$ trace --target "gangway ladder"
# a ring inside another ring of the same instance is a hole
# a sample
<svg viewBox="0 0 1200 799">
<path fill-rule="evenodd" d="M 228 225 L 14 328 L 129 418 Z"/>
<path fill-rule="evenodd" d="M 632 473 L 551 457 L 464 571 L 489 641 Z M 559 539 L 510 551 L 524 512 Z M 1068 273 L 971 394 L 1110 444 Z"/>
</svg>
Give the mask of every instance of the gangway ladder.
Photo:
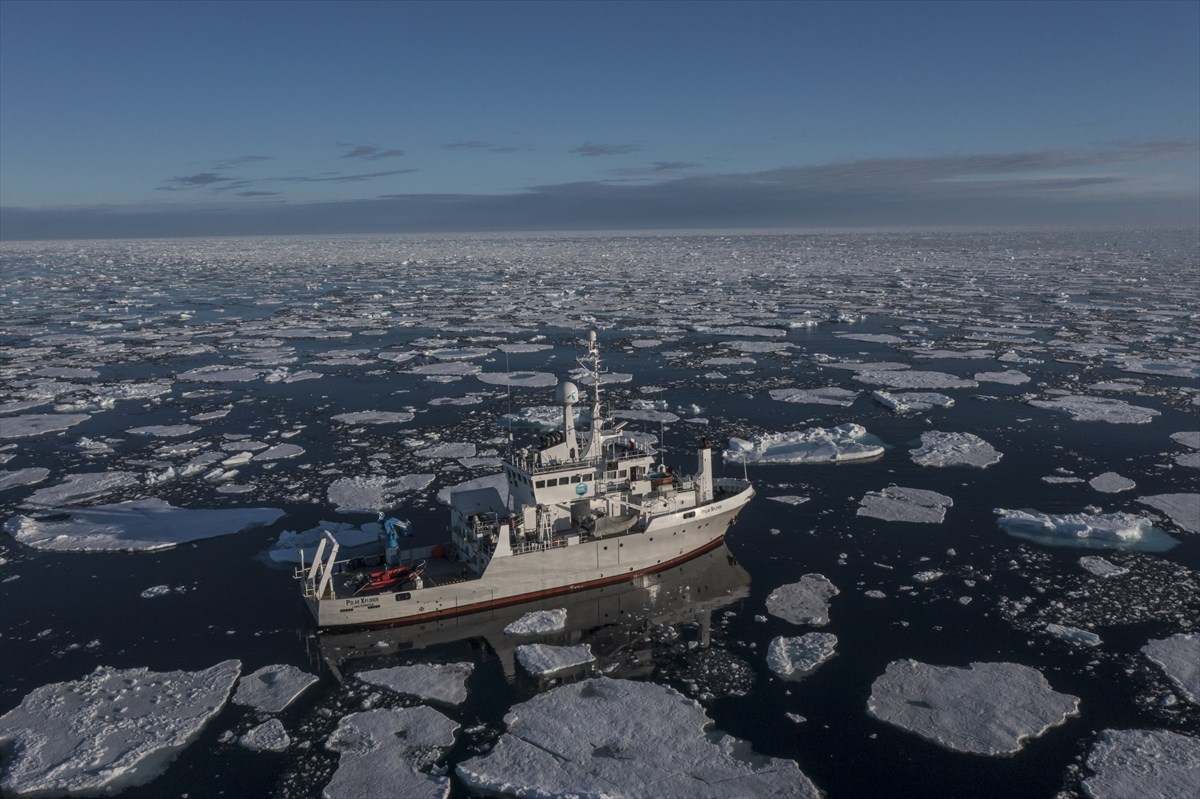
<svg viewBox="0 0 1200 799">
<path fill-rule="evenodd" d="M 339 543 L 328 531 L 324 531 L 324 536 L 319 543 L 310 567 L 305 573 L 303 563 L 303 555 L 301 551 L 301 567 L 299 571 L 303 573 L 305 582 L 304 591 L 306 597 L 315 598 L 336 598 L 330 586 L 334 567 L 340 547 Z M 326 546 L 330 545 L 328 557 L 324 557 Z M 325 596 L 328 588 L 329 595 Z"/>
</svg>

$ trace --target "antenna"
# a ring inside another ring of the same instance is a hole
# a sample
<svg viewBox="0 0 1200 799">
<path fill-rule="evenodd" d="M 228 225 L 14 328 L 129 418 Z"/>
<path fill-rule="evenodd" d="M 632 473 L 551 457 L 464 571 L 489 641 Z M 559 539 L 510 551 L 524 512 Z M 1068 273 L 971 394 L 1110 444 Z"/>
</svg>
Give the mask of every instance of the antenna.
<svg viewBox="0 0 1200 799">
<path fill-rule="evenodd" d="M 506 372 L 507 406 L 508 428 L 508 444 L 510 461 L 514 456 L 513 431 L 512 392 L 511 375 L 509 361 L 509 353 L 507 349 L 505 350 Z"/>
</svg>

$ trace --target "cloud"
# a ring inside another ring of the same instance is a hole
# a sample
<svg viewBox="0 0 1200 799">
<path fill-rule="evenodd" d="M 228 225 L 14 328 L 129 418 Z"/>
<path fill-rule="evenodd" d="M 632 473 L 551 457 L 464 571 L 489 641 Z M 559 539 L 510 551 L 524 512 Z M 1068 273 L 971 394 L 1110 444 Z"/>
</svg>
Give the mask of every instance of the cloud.
<svg viewBox="0 0 1200 799">
<path fill-rule="evenodd" d="M 270 160 L 275 160 L 273 156 L 245 155 L 221 161 L 213 165 L 213 169 L 218 170 L 225 170 L 252 163 Z"/>
<path fill-rule="evenodd" d="M 615 155 L 625 154 L 639 151 L 642 149 L 639 145 L 626 143 L 627 144 L 607 144 L 586 142 L 568 152 L 587 157 Z"/>
<path fill-rule="evenodd" d="M 340 183 L 359 182 L 394 175 L 412 173 L 418 171 L 415 167 L 406 169 L 392 170 L 344 175 L 332 175 L 320 177 L 300 176 L 261 179 L 265 182 L 270 181 L 283 182 L 316 183 L 329 182 Z"/>
<path fill-rule="evenodd" d="M 259 191 L 250 190 L 248 191 L 236 192 L 237 196 L 246 197 L 260 197 L 281 196 L 281 193 L 277 192 Z"/>
<path fill-rule="evenodd" d="M 452 142 L 441 145 L 443 149 L 458 150 L 472 150 L 481 151 L 485 150 L 492 153 L 503 154 L 534 149 L 530 147 L 519 145 L 500 145 L 485 141 L 475 140 L 465 140 L 467 141 Z"/>
<path fill-rule="evenodd" d="M 392 157 L 399 157 L 404 155 L 405 151 L 401 149 L 382 149 L 373 145 L 358 145 L 352 147 L 349 151 L 341 156 L 343 158 L 356 158 L 364 160 L 377 160 Z"/>
<path fill-rule="evenodd" d="M 187 188 L 209 186 L 216 183 L 228 181 L 232 179 L 217 174 L 213 172 L 205 172 L 192 175 L 176 177 L 169 180 L 167 185 L 159 188 L 159 190 L 177 190 Z"/>
<path fill-rule="evenodd" d="M 698 163 L 673 161 L 656 161 L 647 166 L 641 167 L 615 168 L 607 171 L 611 174 L 629 177 L 659 175 L 676 172 L 686 169 L 702 166 Z"/>
</svg>

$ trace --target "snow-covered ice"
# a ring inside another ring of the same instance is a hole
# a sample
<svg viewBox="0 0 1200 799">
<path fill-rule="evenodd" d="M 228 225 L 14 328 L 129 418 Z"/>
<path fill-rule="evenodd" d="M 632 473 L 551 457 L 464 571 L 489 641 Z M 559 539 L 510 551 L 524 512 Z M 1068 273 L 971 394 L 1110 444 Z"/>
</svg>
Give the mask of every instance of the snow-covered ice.
<svg viewBox="0 0 1200 799">
<path fill-rule="evenodd" d="M 46 433 L 61 432 L 81 423 L 91 418 L 89 414 L 27 414 L 0 418 L 0 439 L 11 439 L 38 436 Z"/>
<path fill-rule="evenodd" d="M 813 673 L 818 667 L 833 656 L 837 645 L 837 636 L 831 633 L 814 632 L 794 637 L 779 636 L 773 639 L 769 646 L 766 658 L 768 666 L 774 673 L 782 677 L 801 678 Z"/>
<path fill-rule="evenodd" d="M 793 761 L 755 755 L 741 742 L 711 729 L 713 723 L 700 705 L 666 686 L 601 677 L 556 688 L 515 706 L 505 718 L 507 731 L 489 754 L 460 763 L 456 773 L 473 793 L 542 797 L 563 796 L 639 799 L 651 795 L 659 799 L 724 799 L 728 797 L 792 797 L 814 799 L 821 794 Z"/>
<path fill-rule="evenodd" d="M 839 590 L 823 574 L 805 574 L 799 581 L 781 586 L 773 590 L 766 600 L 767 611 L 772 615 L 798 625 L 825 626 L 829 621 L 829 599 L 839 594 Z"/>
<path fill-rule="evenodd" d="M 117 669 L 101 666 L 80 680 L 51 684 L 35 689 L 14 709 L 0 717 L 0 749 L 8 749 L 12 758 L 0 779 L 0 788 L 14 796 L 112 793 L 151 781 L 193 740 L 224 705 L 242 667 L 238 660 L 227 660 L 203 671 L 152 672 L 145 668 Z"/>
<path fill-rule="evenodd" d="M 772 399 L 779 401 L 793 403 L 806 403 L 850 407 L 860 394 L 857 392 L 837 387 L 825 387 L 823 388 L 810 389 L 788 388 L 771 390 L 769 394 Z"/>
<path fill-rule="evenodd" d="M 1083 781 L 1082 786 L 1085 795 L 1091 799 L 1188 799 L 1195 796 L 1200 782 L 1200 738 L 1164 730 L 1120 729 L 1107 729 L 1100 732 L 1087 757 L 1087 766 L 1094 774 Z"/>
<path fill-rule="evenodd" d="M 1155 508 L 1165 513 L 1178 528 L 1190 533 L 1200 533 L 1200 493 L 1174 493 L 1138 497 L 1137 501 Z"/>
<path fill-rule="evenodd" d="M 1128 573 L 1128 568 L 1117 566 L 1101 556 L 1083 556 L 1079 558 L 1079 563 L 1084 569 L 1097 576 L 1102 577 L 1110 577 L 1117 576 Z"/>
<path fill-rule="evenodd" d="M 1100 636 L 1093 632 L 1074 627 L 1052 623 L 1048 623 L 1045 631 L 1056 637 L 1076 645 L 1088 647 L 1098 646 L 1102 641 Z"/>
<path fill-rule="evenodd" d="M 1073 420 L 1086 422 L 1095 421 L 1119 424 L 1142 424 L 1147 423 L 1160 414 L 1157 410 L 1134 405 L 1119 399 L 1076 395 L 1068 395 L 1049 400 L 1030 400 L 1029 404 L 1037 407 L 1061 412 L 1069 414 Z"/>
<path fill-rule="evenodd" d="M 1180 633 L 1164 639 L 1150 641 L 1141 650 L 1145 656 L 1159 666 L 1179 691 L 1183 698 L 1195 705 L 1200 705 L 1200 633 Z"/>
<path fill-rule="evenodd" d="M 556 646 L 541 644 L 531 644 L 521 645 L 516 648 L 516 659 L 527 672 L 533 675 L 544 676 L 559 671 L 595 662 L 589 643 L 576 646 Z"/>
<path fill-rule="evenodd" d="M 729 448 L 724 451 L 725 460 L 737 463 L 764 464 L 826 463 L 873 458 L 883 454 L 884 448 L 860 425 L 848 423 L 831 428 L 809 428 L 805 430 L 763 434 L 748 440 L 733 437 L 729 441 Z"/>
<path fill-rule="evenodd" d="M 49 475 L 49 470 L 42 467 L 30 467 L 21 469 L 8 471 L 0 471 L 0 491 L 3 491 L 23 486 L 36 484 L 45 480 Z"/>
<path fill-rule="evenodd" d="M 507 625 L 504 629 L 505 635 L 524 635 L 541 634 L 560 631 L 565 628 L 567 617 L 567 608 L 562 608 L 527 612 L 515 621 Z"/>
<path fill-rule="evenodd" d="M 26 506 L 53 507 L 82 503 L 116 491 L 138 485 L 139 480 L 137 475 L 129 471 L 114 470 L 105 472 L 91 472 L 69 475 L 60 482 L 37 490 L 24 501 Z"/>
<path fill-rule="evenodd" d="M 888 408 L 898 413 L 906 413 L 912 411 L 918 411 L 929 410 L 935 407 L 951 408 L 955 403 L 953 399 L 943 394 L 932 392 L 888 392 L 879 390 L 872 392 L 873 399 Z"/>
<path fill-rule="evenodd" d="M 279 713 L 307 689 L 318 681 L 318 677 L 289 664 L 264 666 L 240 679 L 232 701 L 236 704 L 249 706 L 262 713 Z"/>
<path fill-rule="evenodd" d="M 1089 485 L 1094 489 L 1103 493 L 1118 493 L 1124 491 L 1131 490 L 1136 487 L 1136 483 L 1132 480 L 1114 472 L 1105 472 L 1089 480 Z"/>
<path fill-rule="evenodd" d="M 884 674 L 875 680 L 867 706 L 870 715 L 955 751 L 986 755 L 1005 755 L 1020 751 L 1026 739 L 1039 736 L 1078 712 L 1079 698 L 1054 691 L 1041 673 L 1035 669 L 1015 663 L 971 663 L 968 668 L 932 665 L 907 659 L 890 662 Z"/>
<path fill-rule="evenodd" d="M 415 696 L 425 701 L 439 702 L 450 705 L 459 705 L 467 699 L 468 693 L 466 683 L 473 670 L 473 664 L 465 662 L 444 664 L 417 664 L 384 668 L 359 672 L 355 675 L 364 682 L 399 693 Z"/>
<path fill-rule="evenodd" d="M 240 745 L 255 751 L 283 752 L 290 746 L 291 741 L 282 722 L 276 718 L 271 718 L 249 730 L 237 740 Z"/>
<path fill-rule="evenodd" d="M 929 431 L 921 433 L 921 444 L 919 448 L 909 450 L 912 461 L 918 465 L 936 467 L 965 466 L 984 468 L 999 462 L 1002 456 L 994 447 L 979 437 L 971 433 L 955 433 L 939 431 Z"/>
<path fill-rule="evenodd" d="M 449 779 L 432 768 L 443 752 L 453 745 L 458 725 L 434 709 L 418 705 L 410 708 L 377 709 L 349 714 L 340 720 L 336 729 L 326 742 L 326 748 L 340 755 L 338 768 L 321 794 L 327 799 L 361 799 L 378 796 L 401 797 L 405 799 L 445 799 L 449 791 Z"/>
<path fill-rule="evenodd" d="M 1179 542 L 1153 526 L 1150 520 L 1142 516 L 1123 512 L 1104 514 L 1049 514 L 1030 509 L 1018 510 L 996 508 L 997 522 L 1008 534 L 1045 544 L 1091 548 L 1116 548 L 1155 552 L 1167 551 Z"/>
<path fill-rule="evenodd" d="M 414 413 L 399 411 L 395 412 L 383 411 L 361 411 L 339 414 L 332 416 L 333 420 L 349 425 L 370 424 L 374 425 L 404 423 L 412 421 L 414 417 Z"/>
<path fill-rule="evenodd" d="M 868 492 L 861 500 L 857 515 L 891 521 L 940 524 L 944 521 L 947 508 L 953 505 L 953 498 L 936 492 L 922 489 L 889 486 L 877 492 Z"/>
<path fill-rule="evenodd" d="M 867 370 L 859 371 L 852 377 L 857 381 L 896 389 L 945 389 L 978 387 L 976 380 L 959 378 L 953 375 L 937 371 L 897 370 Z"/>
</svg>

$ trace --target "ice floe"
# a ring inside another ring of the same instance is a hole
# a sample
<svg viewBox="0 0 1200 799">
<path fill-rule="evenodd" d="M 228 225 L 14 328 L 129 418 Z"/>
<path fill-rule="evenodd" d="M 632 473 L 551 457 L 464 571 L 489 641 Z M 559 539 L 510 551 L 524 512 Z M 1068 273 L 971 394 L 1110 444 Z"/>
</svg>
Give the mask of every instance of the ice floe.
<svg viewBox="0 0 1200 799">
<path fill-rule="evenodd" d="M 227 660 L 203 671 L 152 672 L 147 668 L 117 669 L 101 666 L 82 679 L 42 686 L 29 693 L 17 707 L 0 717 L 0 749 L 7 749 L 11 756 L 0 782 L 0 787 L 13 796 L 115 793 L 130 786 L 145 784 L 160 774 L 177 754 L 193 741 L 224 705 L 242 667 L 238 660 Z"/>
<path fill-rule="evenodd" d="M 805 430 L 763 434 L 748 440 L 733 437 L 729 441 L 729 448 L 724 451 L 724 457 L 727 461 L 752 464 L 782 464 L 838 462 L 871 458 L 884 454 L 884 447 L 860 425 L 849 423 L 832 428 L 809 428 Z"/>
<path fill-rule="evenodd" d="M 868 492 L 861 500 L 857 515 L 891 521 L 922 523 L 943 523 L 947 508 L 954 504 L 951 497 L 929 490 L 891 486 L 877 492 Z"/>
<path fill-rule="evenodd" d="M 553 387 L 557 385 L 558 379 L 554 374 L 546 372 L 527 372 L 516 371 L 507 373 L 489 372 L 483 372 L 475 375 L 476 379 L 486 384 L 493 385 L 521 387 Z"/>
<path fill-rule="evenodd" d="M 341 513 L 377 512 L 390 504 L 392 498 L 398 494 L 422 490 L 436 479 L 435 475 L 430 474 L 406 475 L 398 479 L 381 476 L 350 478 L 340 478 L 332 483 L 327 490 L 328 501 Z"/>
<path fill-rule="evenodd" d="M 952 750 L 984 755 L 1005 755 L 1020 751 L 1026 739 L 1036 737 L 1078 712 L 1078 697 L 1054 691 L 1040 671 L 1015 663 L 972 663 L 966 668 L 931 665 L 907 659 L 892 662 L 873 684 L 867 708 L 870 715 Z"/>
<path fill-rule="evenodd" d="M 1161 413 L 1157 410 L 1134 405 L 1119 399 L 1076 395 L 1068 395 L 1049 400 L 1029 400 L 1030 405 L 1069 414 L 1074 421 L 1095 421 L 1119 424 L 1146 424 Z"/>
<path fill-rule="evenodd" d="M 1101 577 L 1110 577 L 1122 575 L 1129 571 L 1127 568 L 1115 565 L 1103 557 L 1097 556 L 1083 556 L 1079 558 L 1079 565 L 1094 575 Z"/>
<path fill-rule="evenodd" d="M 42 467 L 30 467 L 27 468 L 9 471 L 0 471 L 0 491 L 3 491 L 23 486 L 36 484 L 45 480 L 49 475 L 49 470 Z"/>
<path fill-rule="evenodd" d="M 974 380 L 981 382 L 991 382 L 1012 385 L 1019 385 L 1030 382 L 1031 378 L 1024 373 L 1018 370 L 1007 370 L 1003 372 L 984 372 L 974 374 Z"/>
<path fill-rule="evenodd" d="M 300 563 L 302 556 L 305 563 L 310 563 L 315 555 L 316 548 L 327 532 L 343 547 L 349 548 L 377 542 L 381 539 L 382 526 L 376 522 L 369 522 L 360 527 L 348 522 L 322 521 L 315 527 L 304 531 L 284 531 L 266 554 L 271 561 L 279 563 Z"/>
<path fill-rule="evenodd" d="M 89 414 L 27 414 L 0 418 L 0 439 L 9 439 L 33 437 L 47 433 L 60 432 L 66 430 L 91 418 Z"/>
<path fill-rule="evenodd" d="M 1102 641 L 1100 636 L 1093 632 L 1074 627 L 1052 623 L 1048 623 L 1045 628 L 1047 633 L 1070 643 L 1080 646 L 1091 647 L 1098 646 Z"/>
<path fill-rule="evenodd" d="M 944 389 L 977 387 L 978 383 L 974 380 L 959 378 L 953 375 L 937 371 L 897 370 L 863 370 L 856 373 L 852 378 L 865 383 L 900 389 Z"/>
<path fill-rule="evenodd" d="M 912 461 L 918 465 L 936 467 L 965 466 L 980 468 L 985 468 L 998 462 L 1002 456 L 992 445 L 972 433 L 956 433 L 937 431 L 928 431 L 921 434 L 921 444 L 919 448 L 909 450 Z"/>
<path fill-rule="evenodd" d="M 805 503 L 809 501 L 811 497 L 795 495 L 781 495 L 779 496 L 765 497 L 769 500 L 795 506 Z"/>
<path fill-rule="evenodd" d="M 190 435 L 199 431 L 201 428 L 195 425 L 181 424 L 174 425 L 154 425 L 130 428 L 125 431 L 132 435 L 137 435 L 159 437 L 178 437 Z"/>
<path fill-rule="evenodd" d="M 1150 641 L 1141 650 L 1144 655 L 1160 667 L 1186 700 L 1194 705 L 1200 705 L 1200 633 L 1180 633 L 1164 639 Z"/>
<path fill-rule="evenodd" d="M 162 500 L 151 498 L 98 506 L 50 510 L 45 518 L 16 515 L 4 523 L 4 531 L 21 543 L 38 549 L 62 552 L 149 551 L 171 548 L 181 543 L 237 533 L 247 528 L 271 524 L 285 514 L 282 510 L 267 508 L 189 509 L 177 508 Z"/>
<path fill-rule="evenodd" d="M 26 499 L 24 504 L 28 506 L 52 507 L 82 503 L 122 489 L 138 485 L 139 481 L 138 476 L 131 472 L 115 470 L 106 472 L 92 472 L 69 475 L 59 483 L 39 489 Z"/>
<path fill-rule="evenodd" d="M 1114 472 L 1106 472 L 1093 478 L 1088 481 L 1090 486 L 1094 489 L 1103 493 L 1118 493 L 1124 491 L 1131 490 L 1136 487 L 1136 482 Z"/>
<path fill-rule="evenodd" d="M 1194 797 L 1200 781 L 1200 739 L 1166 730 L 1108 729 L 1100 732 L 1087 757 L 1087 767 L 1095 774 L 1082 782 L 1083 792 L 1091 799 L 1184 799 Z"/>
<path fill-rule="evenodd" d="M 1092 548 L 1132 549 L 1155 552 L 1167 551 L 1178 543 L 1175 539 L 1153 526 L 1150 520 L 1144 517 L 1124 512 L 1104 514 L 1049 514 L 1034 510 L 1017 510 L 998 508 L 994 512 L 998 517 L 997 522 L 1008 534 L 1043 544 Z"/>
<path fill-rule="evenodd" d="M 812 573 L 804 575 L 799 581 L 781 586 L 773 590 L 766 600 L 767 611 L 772 615 L 798 625 L 825 626 L 829 621 L 829 599 L 839 594 L 839 590 L 824 575 Z"/>
<path fill-rule="evenodd" d="M 809 389 L 787 388 L 770 390 L 769 394 L 772 399 L 784 402 L 817 404 L 850 407 L 859 396 L 859 392 L 836 387 L 825 387 L 823 388 Z"/>
<path fill-rule="evenodd" d="M 873 399 L 888 408 L 898 413 L 929 410 L 935 407 L 952 407 L 955 403 L 953 399 L 943 394 L 932 392 L 896 392 L 874 391 L 872 395 Z"/>
<path fill-rule="evenodd" d="M 318 681 L 318 677 L 289 664 L 265 666 L 248 675 L 243 676 L 238 682 L 236 691 L 232 699 L 233 703 L 251 707 L 260 712 L 272 714 L 281 712 L 302 693 Z"/>
<path fill-rule="evenodd" d="M 766 658 L 768 666 L 775 674 L 787 678 L 803 678 L 814 672 L 818 667 L 833 656 L 837 645 L 837 636 L 830 633 L 814 632 L 795 637 L 780 636 L 773 639 L 769 645 Z"/>
<path fill-rule="evenodd" d="M 527 612 L 506 626 L 503 632 L 507 635 L 524 635 L 541 634 L 560 631 L 565 628 L 567 617 L 567 608 L 562 608 Z"/>
<path fill-rule="evenodd" d="M 387 689 L 394 692 L 415 696 L 424 701 L 432 701 L 452 705 L 458 705 L 465 701 L 468 695 L 466 683 L 473 670 L 473 664 L 463 662 L 444 664 L 417 664 L 364 671 L 356 673 L 357 678 L 366 683 Z"/>
<path fill-rule="evenodd" d="M 384 424 L 405 423 L 411 421 L 414 417 L 413 413 L 401 411 L 394 412 L 382 411 L 362 411 L 333 415 L 331 419 L 349 425 L 370 424 L 377 425 Z"/>
<path fill-rule="evenodd" d="M 1155 508 L 1165 513 L 1178 528 L 1190 533 L 1200 533 L 1200 493 L 1172 493 L 1138 497 L 1137 501 Z"/>
<path fill-rule="evenodd" d="M 531 644 L 521 645 L 516 648 L 516 659 L 529 674 L 540 676 L 546 676 L 562 670 L 589 664 L 596 661 L 589 643 L 575 646 L 554 646 L 542 644 Z"/>
<path fill-rule="evenodd" d="M 601 677 L 561 686 L 513 707 L 505 718 L 507 731 L 489 754 L 460 763 L 456 773 L 471 791 L 486 794 L 529 796 L 627 797 L 631 799 L 652 795 L 661 799 L 723 799 L 727 797 L 816 797 L 821 794 L 793 761 L 755 755 L 744 743 L 711 729 L 713 723 L 700 705 L 666 686 Z"/>
<path fill-rule="evenodd" d="M 382 795 L 415 799 L 445 799 L 450 789 L 449 778 L 436 772 L 433 767 L 444 751 L 453 745 L 458 725 L 434 709 L 418 705 L 410 708 L 377 709 L 349 714 L 340 720 L 336 729 L 326 742 L 326 748 L 340 755 L 338 768 L 321 795 L 327 799 L 358 799 Z"/>
<path fill-rule="evenodd" d="M 276 718 L 271 718 L 249 730 L 238 739 L 238 744 L 254 751 L 283 752 L 291 745 L 291 741 L 282 722 Z"/>
</svg>

